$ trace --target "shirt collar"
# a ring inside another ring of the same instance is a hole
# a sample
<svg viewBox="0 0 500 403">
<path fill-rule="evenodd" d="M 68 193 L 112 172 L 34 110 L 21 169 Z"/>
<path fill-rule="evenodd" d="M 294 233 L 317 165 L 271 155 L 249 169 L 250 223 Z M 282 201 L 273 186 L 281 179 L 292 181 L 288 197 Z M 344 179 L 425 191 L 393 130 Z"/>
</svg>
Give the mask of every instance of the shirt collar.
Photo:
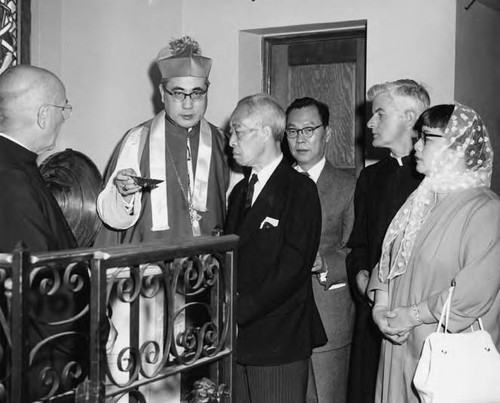
<svg viewBox="0 0 500 403">
<path fill-rule="evenodd" d="M 326 158 L 324 157 L 319 161 L 312 167 L 309 170 L 305 171 L 301 168 L 299 164 L 295 164 L 295 169 L 299 172 L 306 172 L 308 173 L 310 178 L 316 183 L 317 182 L 322 171 L 326 163 Z"/>
<path fill-rule="evenodd" d="M 257 174 L 258 178 L 258 182 L 261 187 L 265 187 L 264 186 L 281 161 L 283 157 L 283 156 L 282 152 L 276 159 L 272 161 L 264 167 L 258 172 L 257 172 L 252 169 L 251 175 L 256 174 Z"/>
</svg>

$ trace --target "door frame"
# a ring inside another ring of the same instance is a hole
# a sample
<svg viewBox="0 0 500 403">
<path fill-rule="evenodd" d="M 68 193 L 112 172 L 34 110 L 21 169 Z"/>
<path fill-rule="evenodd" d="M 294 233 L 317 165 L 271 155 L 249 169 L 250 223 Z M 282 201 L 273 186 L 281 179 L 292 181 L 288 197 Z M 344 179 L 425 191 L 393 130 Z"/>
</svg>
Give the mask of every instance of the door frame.
<svg viewBox="0 0 500 403">
<path fill-rule="evenodd" d="M 273 46 L 294 44 L 315 41 L 328 41 L 340 39 L 357 39 L 356 64 L 356 68 L 354 130 L 354 142 L 356 175 L 364 167 L 365 161 L 366 124 L 367 120 L 366 101 L 366 24 L 362 28 L 358 25 L 355 27 L 339 30 L 335 29 L 317 32 L 312 32 L 294 33 L 262 37 L 263 85 L 263 91 L 269 95 L 271 91 L 272 51 Z"/>
</svg>

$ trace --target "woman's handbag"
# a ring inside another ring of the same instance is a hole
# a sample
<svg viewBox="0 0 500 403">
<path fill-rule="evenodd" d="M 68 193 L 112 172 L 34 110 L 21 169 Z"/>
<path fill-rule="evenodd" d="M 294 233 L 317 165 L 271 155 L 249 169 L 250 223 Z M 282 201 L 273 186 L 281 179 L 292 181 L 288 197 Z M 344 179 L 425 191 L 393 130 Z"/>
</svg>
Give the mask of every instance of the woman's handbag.
<svg viewBox="0 0 500 403">
<path fill-rule="evenodd" d="M 464 402 L 471 403 L 500 402 L 500 356 L 488 332 L 483 329 L 481 318 L 478 319 L 480 330 L 474 331 L 471 325 L 471 331 L 453 334 L 447 332 L 452 294 L 455 286 L 453 282 L 443 308 L 437 330 L 426 338 L 414 378 L 414 384 L 422 403 L 453 403 Z M 444 332 L 441 330 L 444 319 Z"/>
</svg>

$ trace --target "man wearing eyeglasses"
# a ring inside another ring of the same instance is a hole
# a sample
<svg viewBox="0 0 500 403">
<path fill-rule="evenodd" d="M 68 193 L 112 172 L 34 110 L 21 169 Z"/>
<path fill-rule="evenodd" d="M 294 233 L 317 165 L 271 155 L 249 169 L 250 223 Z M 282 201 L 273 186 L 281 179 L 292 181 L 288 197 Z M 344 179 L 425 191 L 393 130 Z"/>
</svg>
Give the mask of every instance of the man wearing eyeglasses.
<svg viewBox="0 0 500 403">
<path fill-rule="evenodd" d="M 216 228 L 222 228 L 225 215 L 225 197 L 229 182 L 229 171 L 225 154 L 226 137 L 218 129 L 203 118 L 206 110 L 209 85 L 208 77 L 212 63 L 211 59 L 201 56 L 196 42 L 179 40 L 175 43 L 182 46 L 180 52 L 171 55 L 168 49 L 161 50 L 156 61 L 162 78 L 159 88 L 165 109 L 153 119 L 134 128 L 127 133 L 112 157 L 106 174 L 106 186 L 99 196 L 97 206 L 99 215 L 107 226 L 98 236 L 95 244 L 102 245 L 160 240 L 171 242 L 202 235 L 210 235 Z M 145 185 L 141 178 L 156 179 L 157 183 L 152 186 Z"/>
<path fill-rule="evenodd" d="M 296 172 L 283 157 L 280 146 L 285 126 L 285 112 L 270 95 L 257 94 L 241 99 L 230 118 L 231 135 L 230 144 L 235 160 L 241 165 L 250 168 L 250 178 L 243 179 L 235 187 L 230 196 L 226 232 L 240 235 L 240 240 L 237 259 L 237 291 L 236 318 L 238 329 L 235 357 L 237 362 L 235 401 L 239 403 L 301 403 L 305 401 L 309 368 L 309 359 L 312 349 L 326 342 L 325 332 L 312 294 L 310 269 L 313 264 L 319 244 L 321 228 L 321 209 L 318 195 L 314 183 Z"/>
<path fill-rule="evenodd" d="M 41 176 L 37 164 L 37 155 L 54 148 L 62 125 L 69 116 L 72 108 L 67 102 L 65 86 L 51 71 L 32 66 L 21 65 L 7 69 L 0 76 L 0 181 L 2 189 L 0 193 L 0 253 L 11 253 L 21 240 L 31 252 L 55 251 L 76 248 L 77 242 L 57 202 Z M 81 337 L 82 333 L 76 334 L 78 324 L 63 322 L 79 313 L 88 302 L 88 283 L 87 270 L 78 271 L 79 280 L 84 280 L 85 284 L 80 291 L 69 290 L 65 284 L 56 285 L 52 295 L 42 295 L 35 284 L 26 297 L 29 307 L 28 315 L 29 325 L 27 333 L 29 346 L 33 354 L 28 371 L 29 383 L 26 390 L 26 401 L 38 401 L 48 393 L 51 386 L 39 377 L 45 368 L 53 370 L 55 379 L 70 379 L 64 373 L 66 367 L 73 367 L 75 375 L 82 370 L 76 379 L 55 386 L 57 394 L 66 391 L 83 381 L 88 372 L 88 354 Z M 0 332 L 0 343 L 2 347 L 2 365 L 0 377 L 4 378 L 8 369 L 10 349 L 6 345 L 3 332 Z M 0 285 L 0 306 L 5 309 L 4 281 Z M 50 337 L 56 337 L 57 343 L 40 343 Z M 88 331 L 88 323 L 79 319 L 80 324 Z M 18 357 L 12 357 L 13 363 Z"/>
<path fill-rule="evenodd" d="M 355 176 L 332 166 L 325 156 L 328 142 L 336 140 L 332 137 L 332 130 L 329 123 L 330 115 L 327 105 L 313 98 L 307 97 L 294 100 L 287 110 L 286 133 L 289 149 L 296 162 L 296 170 L 307 175 L 316 183 L 321 204 L 322 216 L 322 228 L 320 245 L 312 271 L 313 275 L 312 283 L 315 300 L 328 337 L 328 343 L 314 349 L 311 358 L 311 370 L 309 379 L 308 398 L 307 402 L 345 402 L 346 397 L 347 377 L 345 369 L 348 363 L 354 316 L 354 306 L 350 296 L 349 289 L 346 285 L 347 277 L 345 266 L 345 258 L 348 251 L 346 247 L 354 220 L 354 199 Z"/>
<path fill-rule="evenodd" d="M 2 176 L 2 190 L 0 198 L 0 252 L 10 253 L 18 241 L 23 240 L 30 250 L 36 252 L 76 248 L 76 241 L 57 203 L 40 175 L 36 162 L 37 155 L 54 148 L 62 125 L 70 115 L 72 107 L 67 103 L 64 85 L 52 72 L 36 67 L 23 65 L 11 68 L 0 75 L 0 172 Z"/>
</svg>

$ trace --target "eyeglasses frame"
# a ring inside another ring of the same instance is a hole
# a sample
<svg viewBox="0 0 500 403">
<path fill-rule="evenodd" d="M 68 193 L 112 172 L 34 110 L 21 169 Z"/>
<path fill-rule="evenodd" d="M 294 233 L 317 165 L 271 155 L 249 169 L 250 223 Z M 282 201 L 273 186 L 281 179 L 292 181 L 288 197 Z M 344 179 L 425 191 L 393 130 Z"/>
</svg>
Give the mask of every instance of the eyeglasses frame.
<svg viewBox="0 0 500 403">
<path fill-rule="evenodd" d="M 321 124 L 315 127 L 305 127 L 301 129 L 286 129 L 285 132 L 288 138 L 292 139 L 296 139 L 299 135 L 301 132 L 304 136 L 304 137 L 308 139 L 312 137 L 315 131 L 319 128 L 324 126 L 325 125 Z M 305 130 L 309 130 L 311 131 L 309 135 L 308 135 L 303 131 Z M 296 134 L 292 136 L 290 135 L 290 131 L 294 131 Z"/>
<path fill-rule="evenodd" d="M 65 122 L 71 116 L 73 109 L 72 105 L 68 103 L 62 106 L 54 104 L 46 103 L 45 103 L 41 106 L 45 106 L 44 105 L 53 107 L 61 109 L 61 113 L 64 120 Z M 66 110 L 68 110 L 70 111 L 65 114 L 65 112 Z"/>
<path fill-rule="evenodd" d="M 441 135 L 429 133 L 426 133 L 418 132 L 417 135 L 417 141 L 421 139 L 423 140 L 423 145 L 427 144 L 427 137 L 442 138 L 445 136 Z"/>
<path fill-rule="evenodd" d="M 188 96 L 192 102 L 198 102 L 202 100 L 203 96 L 207 94 L 208 90 L 208 86 L 206 90 L 195 90 L 189 93 L 187 93 L 183 91 L 171 91 L 167 88 L 167 84 L 164 82 L 162 82 L 162 86 L 164 91 L 171 96 L 175 101 L 180 102 L 184 102 Z M 183 98 L 181 99 L 177 99 L 175 95 L 174 96 L 175 92 L 182 94 Z M 196 93 L 200 93 L 200 98 L 196 99 L 193 99 L 192 95 Z"/>
</svg>

